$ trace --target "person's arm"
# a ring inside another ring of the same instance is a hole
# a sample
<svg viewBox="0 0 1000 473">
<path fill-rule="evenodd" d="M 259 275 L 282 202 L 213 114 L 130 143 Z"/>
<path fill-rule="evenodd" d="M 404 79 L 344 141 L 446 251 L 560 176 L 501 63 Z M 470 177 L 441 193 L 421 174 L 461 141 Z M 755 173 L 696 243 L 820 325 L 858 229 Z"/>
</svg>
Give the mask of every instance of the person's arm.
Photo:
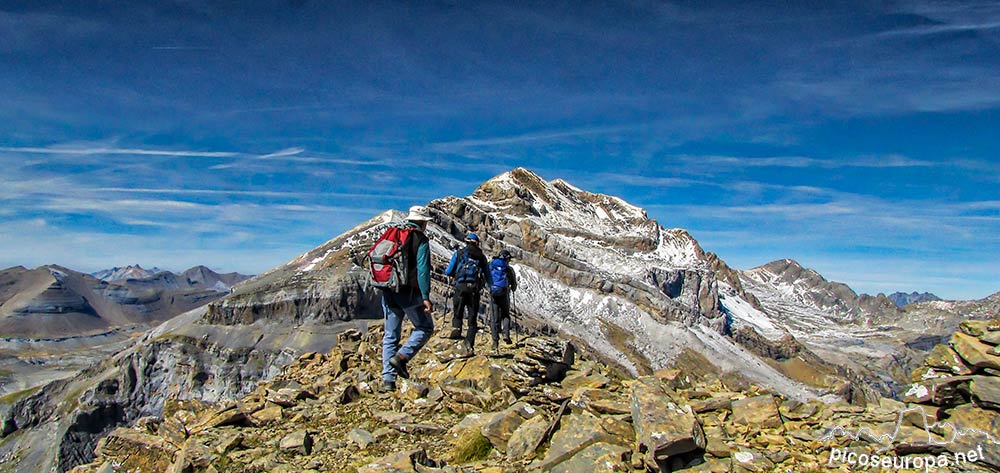
<svg viewBox="0 0 1000 473">
<path fill-rule="evenodd" d="M 416 258 L 417 266 L 417 281 L 424 301 L 430 300 L 431 279 L 429 242 L 425 241 L 418 246 Z"/>
<path fill-rule="evenodd" d="M 491 288 L 493 284 L 491 270 L 488 262 L 485 256 L 480 259 L 480 264 L 486 285 L 486 286 Z"/>
<path fill-rule="evenodd" d="M 515 272 L 512 267 L 513 266 L 508 266 L 506 270 L 508 279 L 509 281 L 508 285 L 510 286 L 511 291 L 517 291 L 517 282 Z"/>
<path fill-rule="evenodd" d="M 453 253 L 448 266 L 445 271 L 445 275 L 449 277 L 453 277 L 454 275 L 455 268 L 457 261 L 458 252 L 457 251 Z"/>
</svg>

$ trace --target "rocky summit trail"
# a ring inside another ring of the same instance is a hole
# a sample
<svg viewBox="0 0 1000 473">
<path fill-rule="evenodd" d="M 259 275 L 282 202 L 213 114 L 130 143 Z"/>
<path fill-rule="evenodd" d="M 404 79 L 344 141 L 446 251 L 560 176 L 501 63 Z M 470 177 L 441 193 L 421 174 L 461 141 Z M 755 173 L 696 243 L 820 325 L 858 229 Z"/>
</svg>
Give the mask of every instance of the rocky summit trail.
<svg viewBox="0 0 1000 473">
<path fill-rule="evenodd" d="M 682 369 L 666 368 L 651 376 L 628 379 L 558 337 L 533 334 L 491 353 L 487 335 L 480 334 L 474 356 L 458 341 L 442 338 L 440 329 L 410 366 L 411 380 L 399 380 L 397 392 L 380 393 L 382 324 L 374 323 L 365 331 L 349 330 L 339 335 L 337 346 L 328 353 L 306 353 L 284 368 L 281 374 L 238 401 L 217 405 L 169 399 L 160 418 L 142 418 L 132 427 L 116 429 L 99 443 L 95 462 L 74 468 L 74 472 L 142 471 L 295 472 L 482 472 L 527 471 L 580 472 L 603 471 L 781 472 L 887 470 L 902 471 L 1000 471 L 1000 346 L 1000 321 L 969 321 L 945 344 L 935 348 L 915 377 L 904 403 L 884 398 L 863 406 L 787 399 L 736 377 L 705 375 L 694 379 Z"/>
</svg>

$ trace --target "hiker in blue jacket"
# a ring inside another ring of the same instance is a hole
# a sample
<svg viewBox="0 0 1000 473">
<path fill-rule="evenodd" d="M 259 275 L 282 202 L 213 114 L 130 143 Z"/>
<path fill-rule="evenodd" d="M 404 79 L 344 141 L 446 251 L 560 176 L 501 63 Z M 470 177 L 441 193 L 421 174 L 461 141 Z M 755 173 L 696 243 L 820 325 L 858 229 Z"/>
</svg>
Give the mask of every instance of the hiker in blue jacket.
<svg viewBox="0 0 1000 473">
<path fill-rule="evenodd" d="M 492 281 L 489 271 L 488 262 L 479 245 L 480 241 L 478 236 L 474 233 L 469 233 L 466 238 L 466 246 L 454 253 L 445 272 L 447 276 L 454 278 L 455 288 L 452 328 L 448 338 L 461 339 L 462 324 L 463 318 L 467 318 L 468 322 L 467 333 L 465 337 L 465 344 L 470 353 L 474 353 L 474 347 L 475 339 L 478 328 L 478 316 L 480 305 L 480 295 L 482 288 L 492 286 Z"/>
<path fill-rule="evenodd" d="M 498 350 L 501 330 L 503 333 L 504 341 L 507 346 L 513 345 L 510 337 L 511 319 L 511 302 L 510 293 L 517 290 L 517 283 L 515 273 L 510 265 L 511 255 L 509 251 L 503 250 L 490 263 L 492 310 L 493 316 L 491 321 L 492 341 L 492 347 L 494 351 Z"/>
<path fill-rule="evenodd" d="M 404 244 L 403 251 L 407 252 L 409 264 L 404 270 L 409 272 L 410 285 L 400 288 L 398 292 L 389 290 L 382 291 L 382 302 L 385 320 L 382 355 L 383 363 L 383 391 L 396 391 L 396 377 L 409 378 L 407 364 L 426 343 L 435 329 L 432 316 L 433 306 L 430 300 L 431 279 L 430 274 L 430 256 L 429 241 L 424 232 L 431 217 L 426 207 L 420 206 L 412 206 L 404 224 L 414 228 Z M 403 318 L 409 318 L 414 327 L 410 337 L 402 347 L 399 347 Z"/>
</svg>

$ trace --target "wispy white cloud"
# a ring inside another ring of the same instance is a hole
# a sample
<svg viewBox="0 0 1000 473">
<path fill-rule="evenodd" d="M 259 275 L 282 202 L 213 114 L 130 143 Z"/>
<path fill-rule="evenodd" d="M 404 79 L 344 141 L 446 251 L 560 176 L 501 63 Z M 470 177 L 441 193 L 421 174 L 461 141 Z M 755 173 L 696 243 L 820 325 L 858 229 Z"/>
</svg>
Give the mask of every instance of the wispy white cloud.
<svg viewBox="0 0 1000 473">
<path fill-rule="evenodd" d="M 703 155 L 683 155 L 678 158 L 688 164 L 710 166 L 736 168 L 759 167 L 819 168 L 829 169 L 854 167 L 865 168 L 890 168 L 942 166 L 946 163 L 937 163 L 929 161 L 912 159 L 898 154 L 890 154 L 877 156 L 870 155 L 838 159 L 822 159 L 803 156 L 779 156 L 761 157 L 739 156 Z"/>
<path fill-rule="evenodd" d="M 207 205 L 177 200 L 139 199 L 96 199 L 79 196 L 77 197 L 52 197 L 38 204 L 36 208 L 51 212 L 68 213 L 102 213 L 113 214 L 117 213 L 147 215 L 161 213 L 185 213 L 208 208 Z"/>
<path fill-rule="evenodd" d="M 130 148 L 88 147 L 84 148 L 70 147 L 0 147 L 0 151 L 7 152 L 37 154 L 76 155 L 137 155 L 160 156 L 193 157 L 203 157 L 224 158 L 237 156 L 238 153 L 225 151 L 202 151 L 180 150 L 152 149 Z"/>
<path fill-rule="evenodd" d="M 304 152 L 306 149 L 299 147 L 294 147 L 292 148 L 288 148 L 271 153 L 259 156 L 259 159 L 264 159 L 285 157 L 298 155 Z"/>
<path fill-rule="evenodd" d="M 991 30 L 1000 28 L 1000 22 L 992 21 L 994 22 L 984 22 L 951 24 L 927 25 L 897 29 L 880 33 L 877 35 L 883 37 L 902 36 L 924 36 L 938 34 L 960 32 L 969 32 Z"/>
<path fill-rule="evenodd" d="M 584 180 L 611 182 L 619 183 L 637 187 L 689 187 L 695 185 L 707 185 L 709 182 L 685 178 L 673 177 L 662 177 L 643 175 L 616 173 L 597 173 L 589 177 L 584 177 Z"/>
<path fill-rule="evenodd" d="M 380 191 L 376 193 L 342 192 L 310 192 L 276 191 L 232 190 L 224 189 L 198 189 L 176 188 L 145 188 L 117 187 L 85 188 L 78 189 L 83 192 L 138 194 L 194 195 L 199 196 L 234 196 L 257 197 L 303 199 L 330 198 L 336 197 L 350 199 L 379 197 L 384 199 L 399 198 L 412 198 L 413 193 Z"/>
</svg>

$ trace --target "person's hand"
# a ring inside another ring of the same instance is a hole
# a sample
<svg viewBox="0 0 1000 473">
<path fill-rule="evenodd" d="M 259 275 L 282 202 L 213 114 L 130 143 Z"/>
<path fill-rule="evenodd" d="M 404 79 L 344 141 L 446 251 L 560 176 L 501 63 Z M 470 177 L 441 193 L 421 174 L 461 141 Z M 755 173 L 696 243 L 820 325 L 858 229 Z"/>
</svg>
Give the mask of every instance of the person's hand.
<svg viewBox="0 0 1000 473">
<path fill-rule="evenodd" d="M 433 305 L 431 301 L 425 299 L 423 302 L 425 310 L 428 314 L 433 312 Z"/>
</svg>

